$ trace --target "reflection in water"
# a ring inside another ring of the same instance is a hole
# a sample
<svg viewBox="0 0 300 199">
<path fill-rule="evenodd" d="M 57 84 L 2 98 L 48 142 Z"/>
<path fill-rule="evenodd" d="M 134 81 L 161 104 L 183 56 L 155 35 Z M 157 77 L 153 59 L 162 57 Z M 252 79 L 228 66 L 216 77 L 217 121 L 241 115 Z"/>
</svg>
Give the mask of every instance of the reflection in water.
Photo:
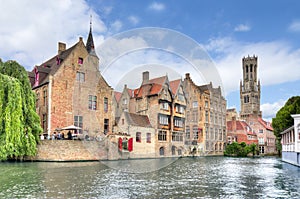
<svg viewBox="0 0 300 199">
<path fill-rule="evenodd" d="M 164 159 L 153 161 L 148 160 L 122 161 L 114 161 L 109 163 L 112 168 L 100 162 L 80 162 L 58 163 L 52 162 L 0 163 L 0 198 L 171 198 L 288 198 L 300 198 L 300 168 L 281 162 L 280 159 L 271 157 L 265 158 L 236 158 L 214 157 L 207 157 L 205 158 L 185 158 L 179 159 L 171 164 L 167 164 L 168 160 Z M 162 168 L 148 173 L 149 169 L 157 168 Z M 122 166 L 130 169 L 115 169 Z"/>
</svg>

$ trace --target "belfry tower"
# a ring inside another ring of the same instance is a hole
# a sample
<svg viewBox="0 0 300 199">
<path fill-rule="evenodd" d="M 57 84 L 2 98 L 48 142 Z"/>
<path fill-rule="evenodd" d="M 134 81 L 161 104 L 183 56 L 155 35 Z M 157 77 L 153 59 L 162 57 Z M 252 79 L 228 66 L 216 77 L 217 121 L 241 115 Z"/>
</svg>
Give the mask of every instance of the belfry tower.
<svg viewBox="0 0 300 199">
<path fill-rule="evenodd" d="M 257 56 L 250 57 L 248 54 L 248 57 L 244 57 L 242 60 L 243 74 L 243 79 L 240 83 L 240 94 L 241 108 L 240 115 L 241 119 L 245 119 L 249 116 L 251 115 L 261 117 L 262 115 L 261 111 L 260 110 L 260 82 L 257 78 Z"/>
</svg>

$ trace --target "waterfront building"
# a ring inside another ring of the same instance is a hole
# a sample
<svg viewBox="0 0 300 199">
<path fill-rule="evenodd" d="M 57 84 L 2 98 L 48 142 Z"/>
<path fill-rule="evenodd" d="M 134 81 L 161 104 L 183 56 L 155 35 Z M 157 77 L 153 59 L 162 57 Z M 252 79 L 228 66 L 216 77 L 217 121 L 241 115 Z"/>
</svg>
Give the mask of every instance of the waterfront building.
<svg viewBox="0 0 300 199">
<path fill-rule="evenodd" d="M 237 121 L 235 117 L 231 117 L 233 118 L 229 121 L 227 121 L 227 143 L 230 144 L 234 142 L 236 142 L 240 143 L 244 142 L 248 145 L 253 144 L 258 144 L 258 140 L 257 135 L 253 130 L 245 121 L 238 120 Z"/>
<path fill-rule="evenodd" d="M 114 133 L 110 134 L 111 139 L 110 140 L 114 140 L 118 142 L 119 151 L 122 153 L 122 157 L 137 158 L 154 158 L 158 155 L 155 150 L 156 143 L 155 134 L 155 129 L 151 126 L 150 121 L 147 115 L 142 115 L 126 112 L 128 111 L 123 111 L 114 130 Z M 112 139 L 113 135 L 116 139 Z"/>
<path fill-rule="evenodd" d="M 133 97 L 133 89 L 131 89 L 127 88 L 127 85 L 125 84 L 122 92 L 114 91 L 113 106 L 115 108 L 114 112 L 115 112 L 116 123 L 118 119 L 123 112 L 126 111 L 128 112 L 130 107 L 129 108 L 131 98 Z"/>
<path fill-rule="evenodd" d="M 242 59 L 243 79 L 240 83 L 240 95 L 241 109 L 239 117 L 241 122 L 246 123 L 246 125 L 250 127 L 251 131 L 257 136 L 260 154 L 276 154 L 276 147 L 275 145 L 276 137 L 273 132 L 273 129 L 271 123 L 266 121 L 262 119 L 262 113 L 260 109 L 260 99 L 261 93 L 260 86 L 260 82 L 257 77 L 258 67 L 258 59 L 255 55 L 254 57 L 249 56 Z M 229 119 L 228 117 L 229 121 L 226 125 L 230 125 L 234 122 Z M 237 140 L 241 140 L 243 139 L 238 137 Z M 229 129 L 232 127 L 228 126 L 226 127 Z M 228 115 L 232 114 L 228 111 Z M 235 136 L 240 136 L 239 134 Z"/>
<path fill-rule="evenodd" d="M 293 117 L 294 121 L 294 125 L 292 126 L 280 133 L 281 137 L 282 151 L 282 160 L 291 164 L 293 164 L 299 166 L 300 166 L 300 114 L 296 114 L 294 115 L 290 115 Z"/>
<path fill-rule="evenodd" d="M 187 107 L 186 136 L 186 140 L 185 144 L 190 146 L 190 148 L 195 149 L 192 145 L 196 147 L 195 153 L 199 155 L 222 155 L 225 147 L 226 139 L 226 100 L 222 95 L 220 87 L 216 88 L 213 88 L 212 83 L 205 85 L 198 86 L 194 83 L 190 77 L 190 74 L 186 74 L 184 81 L 184 90 L 187 100 Z"/>
<path fill-rule="evenodd" d="M 51 58 L 40 65 L 35 67 L 29 74 L 29 76 L 33 91 L 36 93 L 36 110 L 40 117 L 44 135 L 49 136 L 57 130 L 70 125 L 74 125 L 81 128 L 80 132 L 90 137 L 107 134 L 112 131 L 114 117 L 112 105 L 113 90 L 101 75 L 99 69 L 99 59 L 95 51 L 92 33 L 92 29 L 90 28 L 86 45 L 84 43 L 82 37 L 79 37 L 79 41 L 74 45 L 67 49 L 65 43 L 58 42 L 58 52 Z"/>
</svg>

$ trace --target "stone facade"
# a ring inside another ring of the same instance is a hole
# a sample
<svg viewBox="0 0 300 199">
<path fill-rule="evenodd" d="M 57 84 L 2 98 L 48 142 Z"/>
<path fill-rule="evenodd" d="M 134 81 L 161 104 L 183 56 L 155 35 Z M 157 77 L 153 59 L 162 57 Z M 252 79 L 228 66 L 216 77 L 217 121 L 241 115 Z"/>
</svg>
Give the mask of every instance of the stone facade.
<svg viewBox="0 0 300 199">
<path fill-rule="evenodd" d="M 81 37 L 75 45 L 67 49 L 65 44 L 59 42 L 58 49 L 58 54 L 53 57 L 39 66 L 36 66 L 33 70 L 34 78 L 30 78 L 33 89 L 37 96 L 37 111 L 41 119 L 41 124 L 44 130 L 45 135 L 50 136 L 56 131 L 67 126 L 74 125 L 81 128 L 80 132 L 90 137 L 101 136 L 109 132 L 112 132 L 112 128 L 114 120 L 113 106 L 112 102 L 113 90 L 107 83 L 102 76 L 98 68 L 99 64 L 99 60 L 93 48 L 93 43 L 91 31 L 90 32 L 86 47 Z"/>
<path fill-rule="evenodd" d="M 245 118 L 250 114 L 259 116 L 261 118 L 262 114 L 260 110 L 260 82 L 257 78 L 257 70 L 258 66 L 257 61 L 257 57 L 255 56 L 252 57 L 248 56 L 249 57 L 245 57 L 242 59 L 243 75 L 243 81 L 240 82 L 240 93 L 241 109 L 240 116 L 242 119 Z"/>
<path fill-rule="evenodd" d="M 226 100 L 222 95 L 220 87 L 216 88 L 213 88 L 212 83 L 205 85 L 197 86 L 191 79 L 189 74 L 186 74 L 184 81 L 184 90 L 187 100 L 187 111 L 186 132 L 186 144 L 196 146 L 196 151 L 193 152 L 199 155 L 222 155 L 225 147 L 226 139 Z"/>
</svg>

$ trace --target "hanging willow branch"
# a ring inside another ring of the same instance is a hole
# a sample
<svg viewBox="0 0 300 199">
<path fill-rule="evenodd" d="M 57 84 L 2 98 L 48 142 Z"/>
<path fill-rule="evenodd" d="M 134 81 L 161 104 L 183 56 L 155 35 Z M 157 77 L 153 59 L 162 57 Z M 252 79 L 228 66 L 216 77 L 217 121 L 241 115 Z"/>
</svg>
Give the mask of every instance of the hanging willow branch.
<svg viewBox="0 0 300 199">
<path fill-rule="evenodd" d="M 22 156 L 31 156 L 36 154 L 38 137 L 42 130 L 41 130 L 39 118 L 35 111 L 35 96 L 31 89 L 25 69 L 16 62 L 11 61 L 3 63 L 0 62 L 0 160 L 24 158 Z"/>
</svg>

